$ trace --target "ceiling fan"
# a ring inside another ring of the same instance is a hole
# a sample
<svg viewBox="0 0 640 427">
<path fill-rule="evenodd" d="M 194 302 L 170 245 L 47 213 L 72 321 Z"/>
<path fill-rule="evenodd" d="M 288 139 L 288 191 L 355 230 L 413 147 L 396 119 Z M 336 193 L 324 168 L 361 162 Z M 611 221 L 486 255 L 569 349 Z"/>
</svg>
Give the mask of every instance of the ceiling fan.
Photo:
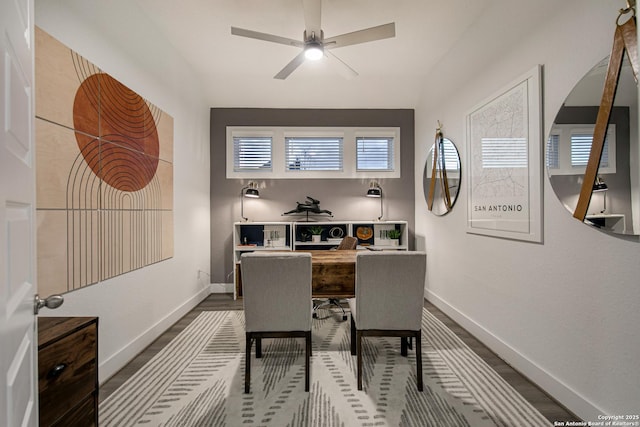
<svg viewBox="0 0 640 427">
<path fill-rule="evenodd" d="M 307 59 L 316 60 L 326 56 L 339 67 L 347 77 L 354 77 L 359 74 L 330 51 L 336 48 L 389 38 L 395 37 L 395 23 L 389 23 L 325 39 L 321 26 L 321 0 L 303 0 L 305 24 L 305 30 L 303 34 L 303 41 L 296 40 L 279 36 L 235 27 L 231 27 L 231 34 L 266 41 L 302 48 L 302 51 L 279 72 L 273 78 L 284 80 Z"/>
</svg>

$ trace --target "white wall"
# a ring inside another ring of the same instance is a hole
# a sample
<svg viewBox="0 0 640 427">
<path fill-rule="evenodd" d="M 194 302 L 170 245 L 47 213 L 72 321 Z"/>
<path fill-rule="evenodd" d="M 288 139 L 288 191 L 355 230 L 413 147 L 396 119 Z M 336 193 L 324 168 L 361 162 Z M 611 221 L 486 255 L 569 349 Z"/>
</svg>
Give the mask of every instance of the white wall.
<svg viewBox="0 0 640 427">
<path fill-rule="evenodd" d="M 209 234 L 209 110 L 201 95 L 202 91 L 197 78 L 166 40 L 159 35 L 135 6 L 126 0 L 108 1 L 67 0 L 62 2 L 38 0 L 36 4 L 36 24 L 62 42 L 172 116 L 174 120 L 174 258 L 65 295 L 65 304 L 56 311 L 41 311 L 42 316 L 99 316 L 99 346 L 100 382 L 106 380 L 161 333 L 208 294 L 209 280 L 206 274 L 198 274 L 198 270 L 208 271 L 210 253 Z"/>
<path fill-rule="evenodd" d="M 481 101 L 538 64 L 543 64 L 544 108 L 544 140 L 561 104 L 574 85 L 593 65 L 609 53 L 618 9 L 625 5 L 625 1 L 573 0 L 554 3 L 546 17 L 531 22 L 526 10 L 538 7 L 538 2 L 530 1 L 523 12 L 511 15 L 512 24 L 483 17 L 466 35 L 425 81 L 426 89 L 416 113 L 416 237 L 428 254 L 427 297 L 486 343 L 505 359 L 581 417 L 596 421 L 601 414 L 637 414 L 640 407 L 640 245 L 603 234 L 576 221 L 559 203 L 543 171 L 544 213 L 544 244 L 536 244 L 466 234 L 467 187 L 466 178 L 467 151 L 464 138 L 464 116 Z M 456 143 L 461 153 L 464 179 L 460 197 L 452 212 L 443 218 L 428 214 L 421 179 L 428 148 L 432 145 L 437 119 L 443 123 L 445 135 Z M 501 45 L 498 53 L 493 45 L 497 39 Z M 523 35 L 519 23 L 528 28 Z"/>
</svg>

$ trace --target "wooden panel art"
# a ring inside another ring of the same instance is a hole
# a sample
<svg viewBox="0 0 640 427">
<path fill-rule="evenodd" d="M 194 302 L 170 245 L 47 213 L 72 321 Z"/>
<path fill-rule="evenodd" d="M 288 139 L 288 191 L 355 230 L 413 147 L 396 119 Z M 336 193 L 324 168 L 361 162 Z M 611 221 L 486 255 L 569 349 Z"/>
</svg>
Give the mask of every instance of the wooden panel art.
<svg viewBox="0 0 640 427">
<path fill-rule="evenodd" d="M 38 254 L 38 278 L 40 292 L 44 295 L 67 292 L 173 257 L 173 118 L 109 75 L 40 29 L 36 27 L 36 114 Z"/>
</svg>

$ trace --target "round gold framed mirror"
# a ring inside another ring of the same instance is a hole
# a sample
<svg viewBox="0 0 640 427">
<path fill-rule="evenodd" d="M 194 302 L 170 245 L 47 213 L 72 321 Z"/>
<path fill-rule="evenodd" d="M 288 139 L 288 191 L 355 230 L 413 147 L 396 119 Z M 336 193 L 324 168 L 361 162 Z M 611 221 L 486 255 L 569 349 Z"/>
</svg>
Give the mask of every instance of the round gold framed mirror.
<svg viewBox="0 0 640 427">
<path fill-rule="evenodd" d="M 640 143 L 638 133 L 638 90 L 629 61 L 625 55 L 621 70 L 596 180 L 594 184 L 584 223 L 609 234 L 629 238 L 640 235 Z M 608 56 L 594 66 L 578 83 L 568 96 L 556 117 L 547 141 L 545 159 L 547 174 L 554 192 L 570 214 L 575 211 L 584 177 L 609 60 Z"/>
<path fill-rule="evenodd" d="M 423 177 L 423 186 L 424 194 L 429 210 L 434 214 L 440 216 L 444 215 L 451 211 L 459 194 L 461 175 L 461 165 L 459 153 L 454 143 L 450 140 L 446 138 L 439 138 L 429 151 L 425 165 Z"/>
</svg>

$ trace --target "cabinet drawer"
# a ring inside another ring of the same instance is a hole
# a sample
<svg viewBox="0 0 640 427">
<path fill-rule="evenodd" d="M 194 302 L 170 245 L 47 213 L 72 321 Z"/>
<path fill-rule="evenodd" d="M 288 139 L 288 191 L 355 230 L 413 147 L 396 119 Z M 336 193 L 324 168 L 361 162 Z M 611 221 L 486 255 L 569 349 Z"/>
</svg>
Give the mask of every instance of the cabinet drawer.
<svg viewBox="0 0 640 427">
<path fill-rule="evenodd" d="M 93 323 L 66 336 L 44 347 L 39 349 L 39 371 L 38 376 L 40 407 L 40 425 L 45 426 L 54 422 L 89 396 L 97 389 L 97 362 L 96 358 L 97 338 L 97 325 Z"/>
<path fill-rule="evenodd" d="M 51 427 L 97 427 L 96 420 L 96 399 L 95 395 L 91 395 L 82 402 L 75 408 L 71 410 L 55 423 Z"/>
</svg>

